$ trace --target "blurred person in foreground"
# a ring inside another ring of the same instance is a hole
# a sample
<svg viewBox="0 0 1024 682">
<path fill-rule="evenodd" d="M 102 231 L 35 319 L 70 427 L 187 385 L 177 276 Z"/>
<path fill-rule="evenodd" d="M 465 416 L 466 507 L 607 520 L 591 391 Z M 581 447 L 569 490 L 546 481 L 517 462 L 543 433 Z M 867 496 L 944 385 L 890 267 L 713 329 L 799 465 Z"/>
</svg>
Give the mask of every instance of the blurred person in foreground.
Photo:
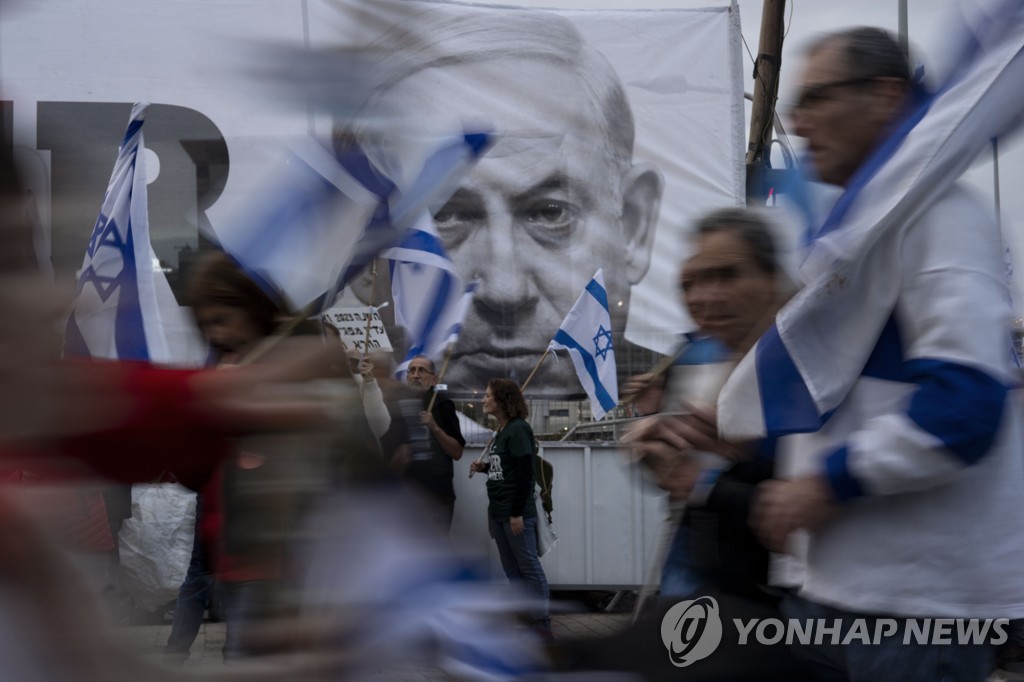
<svg viewBox="0 0 1024 682">
<path fill-rule="evenodd" d="M 739 433 L 744 420 L 792 415 L 807 415 L 804 428 L 791 428 L 781 442 L 803 469 L 795 478 L 761 483 L 751 513 L 752 523 L 765 544 L 783 552 L 797 529 L 811 531 L 805 578 L 800 594 L 783 603 L 792 618 L 842 620 L 844 636 L 861 618 L 871 626 L 888 618 L 902 636 L 913 618 L 986 619 L 1024 617 L 1024 505 L 1024 433 L 1011 346 L 1011 319 L 1002 238 L 991 211 L 960 185 L 954 184 L 903 222 L 870 235 L 871 241 L 849 255 L 830 251 L 829 262 L 850 261 L 850 269 L 828 269 L 799 300 L 808 316 L 788 315 L 786 353 L 811 366 L 812 377 L 788 382 L 786 393 L 760 415 L 738 409 L 750 370 L 773 373 L 795 363 L 759 342 L 755 364 L 742 364 L 721 393 L 718 422 L 723 433 Z M 810 161 L 821 180 L 854 193 L 871 191 L 871 172 L 885 173 L 886 152 L 897 160 L 906 148 L 932 155 L 938 130 L 912 129 L 895 149 L 893 140 L 922 102 L 920 87 L 912 81 L 905 54 L 891 35 L 880 29 L 858 28 L 826 35 L 811 46 L 801 72 L 794 116 L 795 133 L 807 139 Z M 822 679 L 986 680 L 993 666 L 994 646 L 954 635 L 945 641 L 905 642 L 903 636 L 801 647 Z M 821 416 L 808 394 L 810 381 L 818 392 L 825 383 L 843 381 L 837 407 Z M 855 208 L 833 234 L 821 229 L 810 246 L 858 236 Z M 952 85 L 967 95 L 992 72 Z M 935 99 L 929 112 L 953 110 L 958 99 Z M 839 340 L 821 317 L 841 313 Z"/>
<path fill-rule="evenodd" d="M 549 587 L 538 555 L 537 540 L 537 514 L 534 496 L 534 473 L 535 441 L 532 429 L 527 421 L 528 408 L 517 384 L 509 379 L 493 379 L 488 382 L 483 399 L 483 412 L 497 419 L 498 427 L 485 458 L 472 463 L 470 472 L 486 472 L 487 480 L 489 530 L 496 543 L 503 570 L 511 583 L 523 585 L 534 600 L 530 614 L 533 625 L 542 636 L 550 638 Z"/>
<path fill-rule="evenodd" d="M 737 360 L 764 331 L 789 292 L 788 280 L 780 264 L 775 240 L 766 219 L 750 209 L 731 208 L 712 212 L 696 222 L 693 254 L 684 264 L 678 280 L 683 302 L 698 328 L 674 363 L 672 376 L 639 375 L 626 384 L 624 394 L 637 394 L 636 405 L 643 414 L 667 413 L 636 422 L 626 438 L 633 456 L 653 473 L 659 486 L 669 492 L 670 502 L 686 507 L 665 558 L 659 592 L 661 597 L 690 597 L 711 585 L 771 601 L 772 596 L 760 590 L 768 584 L 768 552 L 755 539 L 747 521 L 756 484 L 772 476 L 773 464 L 769 458 L 754 458 L 732 464 L 723 456 L 735 458 L 735 447 L 715 440 L 711 409 L 719 389 Z"/>
<path fill-rule="evenodd" d="M 668 376 L 639 375 L 625 384 L 623 394 L 637 393 L 636 405 L 646 417 L 636 422 L 625 438 L 626 447 L 667 493 L 673 511 L 668 549 L 664 557 L 658 599 L 644 604 L 634 624 L 611 637 L 559 642 L 555 648 L 558 665 L 570 670 L 607 670 L 633 673 L 645 680 L 775 680 L 782 682 L 804 679 L 806 672 L 787 646 L 760 646 L 754 640 L 741 647 L 734 619 L 779 619 L 782 592 L 771 587 L 768 550 L 757 540 L 749 523 L 749 512 L 759 483 L 773 476 L 773 460 L 759 456 L 737 462 L 741 448 L 717 439 L 711 402 L 738 358 L 769 325 L 774 312 L 791 292 L 791 285 L 781 266 L 776 243 L 766 217 L 748 209 L 730 208 L 708 213 L 695 225 L 692 254 L 684 263 L 679 278 L 681 296 L 698 328 L 690 337 Z M 722 641 L 712 653 L 684 669 L 679 666 L 688 644 L 700 638 L 687 631 L 690 621 L 672 622 L 668 612 L 681 602 L 709 597 L 716 599 L 722 626 Z"/>
<path fill-rule="evenodd" d="M 411 392 L 391 393 L 390 410 L 401 413 L 392 415 L 389 431 L 381 438 L 385 454 L 391 457 L 394 471 L 426 493 L 435 506 L 438 525 L 446 532 L 450 529 L 454 512 L 455 496 L 453 480 L 454 474 L 454 462 L 462 458 L 465 444 L 454 403 L 444 392 L 436 390 L 437 378 L 434 364 L 428 357 L 420 355 L 410 360 L 406 376 L 407 385 Z"/>
<path fill-rule="evenodd" d="M 75 483 L 103 478 L 124 483 L 149 482 L 168 475 L 197 490 L 231 451 L 229 439 L 256 430 L 292 429 L 323 425 L 335 415 L 335 405 L 285 392 L 263 393 L 262 389 L 285 382 L 332 374 L 333 354 L 309 344 L 289 344 L 294 357 L 263 366 L 225 371 L 162 369 L 141 363 L 98 361 L 59 361 L 58 324 L 66 301 L 38 271 L 18 173 L 9 148 L 0 148 L 0 338 L 0 363 L 0 467 L 43 470 Z M 0 678 L 31 682 L 74 680 L 187 680 L 196 675 L 155 665 L 123 650 L 110 635 L 88 589 L 51 538 L 41 530 L 15 488 L 1 486 L 0 495 Z M 202 678 L 220 680 L 301 679 L 338 669 L 338 658 L 320 651 L 298 656 L 284 654 L 271 665 L 243 666 L 230 673 L 198 674 Z"/>
<path fill-rule="evenodd" d="M 209 252 L 195 265 L 187 282 L 186 297 L 201 335 L 208 347 L 208 365 L 227 367 L 238 364 L 262 340 L 271 335 L 285 317 L 281 308 L 249 278 L 240 269 L 228 256 L 219 252 Z M 215 562 L 224 562 L 219 548 L 208 546 L 215 540 L 209 535 L 219 533 L 218 522 L 223 513 L 222 476 L 220 475 L 197 496 L 195 532 L 192 552 L 187 572 L 176 601 L 171 631 L 164 649 L 164 658 L 166 662 L 182 663 L 188 659 L 191 647 L 198 633 L 206 609 L 213 611 L 220 586 L 215 579 L 216 569 Z M 228 634 L 225 645 L 225 655 L 234 644 L 238 605 L 229 603 L 226 614 Z"/>
<path fill-rule="evenodd" d="M 452 121 L 496 131 L 496 143 L 464 178 L 448 202 L 434 214 L 434 224 L 461 278 L 479 281 L 445 380 L 453 391 L 471 392 L 495 375 L 523 380 L 534 366 L 585 284 L 599 267 L 604 270 L 617 346 L 626 321 L 630 290 L 648 271 L 663 185 L 659 171 L 650 164 L 633 160 L 634 120 L 629 101 L 617 74 L 604 56 L 584 40 L 569 20 L 554 13 L 519 9 L 508 11 L 423 4 L 376 43 L 392 47 L 380 68 L 393 75 L 372 95 L 359 136 L 387 135 L 389 130 L 409 128 L 447 135 Z M 543 395 L 570 395 L 582 392 L 571 362 L 548 362 L 535 375 L 530 390 Z"/>
</svg>

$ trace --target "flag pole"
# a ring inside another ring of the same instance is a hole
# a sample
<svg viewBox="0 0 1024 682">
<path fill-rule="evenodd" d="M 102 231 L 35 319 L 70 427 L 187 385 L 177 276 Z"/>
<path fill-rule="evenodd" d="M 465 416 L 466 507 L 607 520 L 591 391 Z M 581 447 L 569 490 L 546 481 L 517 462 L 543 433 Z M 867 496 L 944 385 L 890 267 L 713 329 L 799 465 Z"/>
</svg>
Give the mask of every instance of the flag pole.
<svg viewBox="0 0 1024 682">
<path fill-rule="evenodd" d="M 520 392 L 524 392 L 543 362 L 550 353 L 550 348 L 544 352 L 527 378 L 520 387 Z"/>
<path fill-rule="evenodd" d="M 476 460 L 477 463 L 482 462 L 486 456 L 489 452 L 491 447 L 495 440 L 498 432 L 495 432 L 491 437 L 488 443 L 482 450 L 480 456 Z M 475 472 L 474 470 L 470 469 L 468 476 L 468 478 L 472 478 Z"/>
<path fill-rule="evenodd" d="M 267 337 L 241 359 L 238 364 L 243 365 L 251 364 L 259 359 L 289 335 L 301 322 L 310 317 L 320 301 L 314 300 L 305 306 L 297 313 L 279 326 L 271 335 Z M 368 344 L 370 328 L 375 301 L 377 272 L 375 259 L 372 265 L 373 282 L 371 292 L 370 312 L 367 319 L 366 340 L 364 346 L 363 357 L 365 357 Z"/>
<path fill-rule="evenodd" d="M 377 275 L 377 260 L 375 257 L 371 266 L 371 274 L 372 278 L 370 302 L 366 325 L 364 340 L 364 350 L 363 348 L 361 359 L 365 358 L 368 353 L 370 332 L 371 328 L 373 314 L 375 309 L 376 301 Z"/>
<path fill-rule="evenodd" d="M 271 335 L 262 340 L 255 348 L 239 360 L 238 365 L 242 366 L 251 364 L 259 359 L 289 335 L 297 326 L 311 315 L 318 302 L 313 300 L 293 316 L 278 326 Z"/>
<path fill-rule="evenodd" d="M 767 329 L 776 315 L 782 307 L 791 297 L 787 294 L 781 294 L 765 310 L 747 333 L 737 351 L 740 358 L 750 349 Z M 675 361 L 682 353 L 688 344 L 684 341 L 677 350 L 670 354 L 665 356 L 649 371 L 652 381 L 670 369 Z M 644 390 L 642 389 L 626 396 L 620 401 L 620 405 L 625 406 L 633 403 Z M 739 363 L 737 358 L 733 364 Z"/>
<path fill-rule="evenodd" d="M 449 343 L 447 347 L 443 363 L 440 371 L 437 375 L 436 383 L 440 383 L 448 367 L 454 349 L 455 343 Z M 433 408 L 437 394 L 435 383 L 435 389 L 433 393 L 426 409 L 427 412 L 431 412 Z"/>
<path fill-rule="evenodd" d="M 650 381 L 656 379 L 669 370 L 682 351 L 686 344 L 684 344 L 674 352 L 665 356 L 654 365 L 648 372 L 651 376 Z M 649 382 L 644 388 L 624 396 L 620 401 L 620 406 L 628 406 L 637 400 L 639 396 L 651 384 Z"/>
</svg>

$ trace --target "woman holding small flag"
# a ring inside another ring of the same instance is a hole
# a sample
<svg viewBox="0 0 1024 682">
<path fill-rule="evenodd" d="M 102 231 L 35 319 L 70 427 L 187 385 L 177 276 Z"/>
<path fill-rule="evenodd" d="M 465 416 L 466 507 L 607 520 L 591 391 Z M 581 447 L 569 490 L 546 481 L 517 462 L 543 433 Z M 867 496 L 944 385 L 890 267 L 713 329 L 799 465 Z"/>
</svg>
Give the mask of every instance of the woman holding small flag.
<svg viewBox="0 0 1024 682">
<path fill-rule="evenodd" d="M 487 472 L 488 513 L 490 533 L 495 540 L 504 572 L 511 583 L 521 583 L 538 600 L 531 611 L 532 624 L 543 637 L 551 637 L 550 615 L 548 606 L 549 588 L 537 551 L 537 513 L 533 498 L 535 442 L 532 429 L 527 421 L 528 408 L 518 385 L 509 379 L 493 379 L 488 382 L 483 400 L 483 413 L 494 416 L 499 426 L 483 458 L 472 463 L 471 472 Z"/>
</svg>

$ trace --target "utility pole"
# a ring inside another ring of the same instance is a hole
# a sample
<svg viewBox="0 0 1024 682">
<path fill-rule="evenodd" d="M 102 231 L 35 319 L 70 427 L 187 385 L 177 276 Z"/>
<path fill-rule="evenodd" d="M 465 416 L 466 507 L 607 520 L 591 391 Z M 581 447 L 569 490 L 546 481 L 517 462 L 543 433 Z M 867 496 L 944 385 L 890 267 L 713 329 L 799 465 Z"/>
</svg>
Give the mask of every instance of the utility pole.
<svg viewBox="0 0 1024 682">
<path fill-rule="evenodd" d="M 907 0 L 898 0 L 898 33 L 899 45 L 904 55 L 909 59 L 908 16 L 908 5 Z"/>
<path fill-rule="evenodd" d="M 783 44 L 785 0 L 764 0 L 763 4 L 759 48 L 754 67 L 754 91 L 748 149 L 746 157 L 747 204 L 761 204 L 767 197 L 766 171 L 770 166 L 769 151 L 776 107 Z"/>
</svg>

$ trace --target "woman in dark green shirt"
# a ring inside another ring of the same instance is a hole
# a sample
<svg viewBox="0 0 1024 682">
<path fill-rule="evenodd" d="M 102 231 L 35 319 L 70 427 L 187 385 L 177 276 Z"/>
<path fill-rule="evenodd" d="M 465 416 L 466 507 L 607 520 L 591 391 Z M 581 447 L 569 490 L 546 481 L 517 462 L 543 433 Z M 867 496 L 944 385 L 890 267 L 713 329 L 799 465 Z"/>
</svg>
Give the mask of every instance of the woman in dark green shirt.
<svg viewBox="0 0 1024 682">
<path fill-rule="evenodd" d="M 533 476 L 534 436 L 527 420 L 528 408 L 516 383 L 507 379 L 493 379 L 488 382 L 483 401 L 483 413 L 492 415 L 498 420 L 498 430 L 484 459 L 471 464 L 472 471 L 487 472 L 488 512 L 491 535 L 495 540 L 503 568 L 510 583 L 520 583 L 539 599 L 531 615 L 538 630 L 545 636 L 550 636 L 549 587 L 537 553 L 537 514 L 533 496 L 534 480 Z"/>
</svg>

